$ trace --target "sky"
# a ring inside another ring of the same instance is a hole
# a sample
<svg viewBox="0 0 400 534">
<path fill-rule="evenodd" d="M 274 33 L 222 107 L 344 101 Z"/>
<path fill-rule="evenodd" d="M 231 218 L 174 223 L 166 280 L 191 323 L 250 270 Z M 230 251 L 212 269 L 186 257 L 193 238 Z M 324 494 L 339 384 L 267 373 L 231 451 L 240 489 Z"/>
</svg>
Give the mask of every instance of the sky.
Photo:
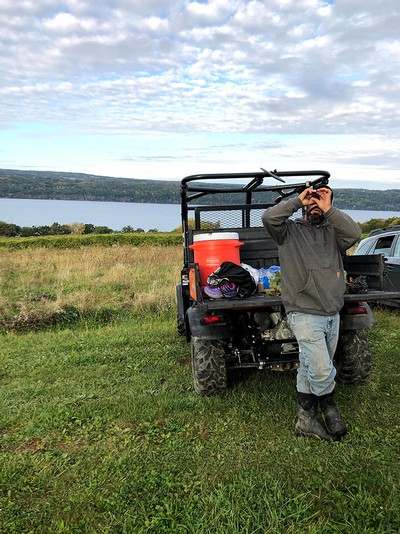
<svg viewBox="0 0 400 534">
<path fill-rule="evenodd" d="M 256 172 L 261 168 L 282 171 L 320 169 L 330 171 L 332 186 L 377 189 L 400 188 L 400 4 L 399 0 L 69 0 L 0 0 L 0 168 L 88 173 L 115 177 L 178 180 L 189 174 L 224 172 Z"/>
</svg>

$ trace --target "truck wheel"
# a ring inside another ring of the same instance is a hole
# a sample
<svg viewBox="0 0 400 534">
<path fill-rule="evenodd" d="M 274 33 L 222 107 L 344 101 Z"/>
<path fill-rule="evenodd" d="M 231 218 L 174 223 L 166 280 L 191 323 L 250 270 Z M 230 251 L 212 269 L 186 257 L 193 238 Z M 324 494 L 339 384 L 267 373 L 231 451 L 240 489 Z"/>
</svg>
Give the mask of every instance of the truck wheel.
<svg viewBox="0 0 400 534">
<path fill-rule="evenodd" d="M 355 384 L 365 382 L 368 378 L 371 372 L 372 361 L 371 360 L 371 352 L 365 330 L 350 330 L 341 334 L 335 356 L 335 363 L 337 370 L 337 377 L 339 381 L 345 384 Z"/>
<path fill-rule="evenodd" d="M 177 324 L 177 331 L 178 335 L 183 336 L 186 334 L 186 329 L 185 322 L 182 316 L 178 311 L 176 320 Z"/>
<path fill-rule="evenodd" d="M 195 391 L 202 396 L 220 395 L 225 392 L 227 385 L 227 374 L 225 357 L 225 353 L 221 342 L 216 340 L 208 340 L 192 336 L 191 343 L 192 368 L 194 387 Z"/>
</svg>

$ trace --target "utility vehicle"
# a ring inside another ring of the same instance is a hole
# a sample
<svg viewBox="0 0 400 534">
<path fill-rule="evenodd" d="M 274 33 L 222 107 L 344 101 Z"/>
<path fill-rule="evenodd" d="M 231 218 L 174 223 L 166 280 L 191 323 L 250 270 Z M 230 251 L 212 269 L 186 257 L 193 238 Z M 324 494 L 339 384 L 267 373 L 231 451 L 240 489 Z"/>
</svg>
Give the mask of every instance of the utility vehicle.
<svg viewBox="0 0 400 534">
<path fill-rule="evenodd" d="M 204 396 L 222 394 L 226 390 L 229 371 L 236 369 L 255 368 L 276 371 L 292 370 L 298 367 L 298 345 L 288 323 L 280 295 L 257 292 L 246 298 L 208 299 L 201 290 L 199 264 L 194 261 L 193 244 L 196 236 L 206 233 L 233 232 L 238 234 L 240 242 L 240 261 L 257 269 L 280 265 L 277 246 L 261 224 L 261 216 L 264 210 L 293 195 L 297 195 L 305 188 L 329 184 L 330 173 L 318 170 L 306 171 L 271 172 L 261 168 L 261 172 L 190 175 L 181 180 L 181 205 L 183 240 L 183 264 L 180 281 L 177 285 L 177 327 L 179 335 L 185 335 L 191 346 L 192 371 L 195 391 Z M 383 255 L 344 256 L 345 269 L 349 278 L 365 277 L 369 289 L 345 294 L 345 304 L 341 312 L 341 325 L 339 342 L 334 360 L 338 371 L 337 378 L 346 383 L 357 383 L 367 380 L 371 370 L 371 353 L 365 330 L 377 323 L 368 302 L 400 298 L 400 292 L 384 292 L 385 267 Z"/>
</svg>

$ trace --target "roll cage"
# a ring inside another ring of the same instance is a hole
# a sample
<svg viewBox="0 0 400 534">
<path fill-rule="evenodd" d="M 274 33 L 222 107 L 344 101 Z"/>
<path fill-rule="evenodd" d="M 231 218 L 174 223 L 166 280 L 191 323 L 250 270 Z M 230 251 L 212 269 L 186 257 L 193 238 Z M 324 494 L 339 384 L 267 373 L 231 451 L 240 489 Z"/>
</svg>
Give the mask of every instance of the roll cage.
<svg viewBox="0 0 400 534">
<path fill-rule="evenodd" d="M 306 188 L 310 187 L 314 188 L 321 185 L 328 185 L 330 172 L 318 170 L 306 171 L 268 171 L 262 168 L 260 172 L 201 174 L 187 176 L 181 180 L 181 213 L 185 255 L 185 264 L 189 259 L 188 247 L 192 242 L 191 232 L 196 231 L 204 231 L 208 226 L 204 226 L 203 216 L 212 212 L 225 213 L 232 213 L 233 206 L 237 212 L 238 216 L 233 224 L 224 225 L 224 228 L 249 228 L 261 225 L 261 217 L 252 217 L 253 210 L 264 210 L 286 198 L 300 193 Z M 217 195 L 229 195 L 229 200 L 219 204 L 215 202 Z M 263 183 L 267 179 L 276 180 L 280 184 L 272 185 Z M 189 228 L 189 218 L 194 219 L 194 228 Z M 286 179 L 294 179 L 301 179 L 301 181 L 286 183 Z M 278 197 L 272 198 L 272 193 L 277 193 Z"/>
</svg>

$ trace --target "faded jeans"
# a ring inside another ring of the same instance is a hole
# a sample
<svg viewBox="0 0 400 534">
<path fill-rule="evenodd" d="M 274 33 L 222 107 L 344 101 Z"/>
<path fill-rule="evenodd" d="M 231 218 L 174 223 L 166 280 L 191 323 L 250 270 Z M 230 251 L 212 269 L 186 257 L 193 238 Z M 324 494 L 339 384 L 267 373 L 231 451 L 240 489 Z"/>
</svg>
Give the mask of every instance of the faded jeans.
<svg viewBox="0 0 400 534">
<path fill-rule="evenodd" d="M 297 373 L 297 391 L 302 393 L 313 394 L 319 396 L 331 393 L 335 386 L 335 380 L 336 370 L 333 364 L 333 359 L 338 340 L 339 333 L 340 317 L 338 313 L 332 316 L 325 316 L 296 312 L 289 312 L 288 317 L 289 323 L 296 338 L 299 345 L 299 354 L 300 366 Z"/>
</svg>

